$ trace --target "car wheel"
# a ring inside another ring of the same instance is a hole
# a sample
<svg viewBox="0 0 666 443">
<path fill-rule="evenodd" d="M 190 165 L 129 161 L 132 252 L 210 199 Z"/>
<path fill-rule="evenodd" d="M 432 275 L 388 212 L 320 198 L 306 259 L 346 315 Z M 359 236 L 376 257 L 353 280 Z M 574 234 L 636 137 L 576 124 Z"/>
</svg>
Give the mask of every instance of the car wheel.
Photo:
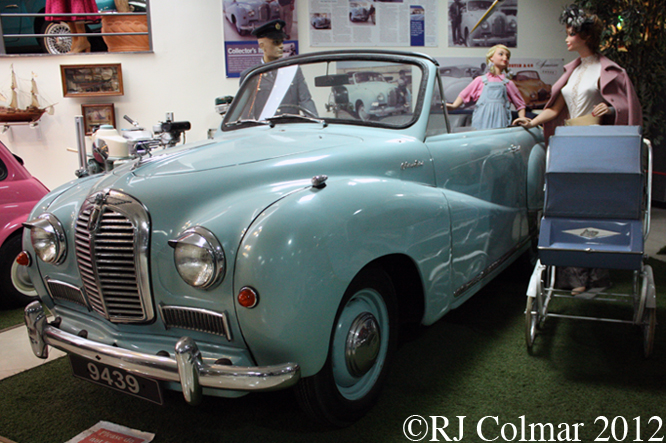
<svg viewBox="0 0 666 443">
<path fill-rule="evenodd" d="M 358 118 L 363 121 L 369 121 L 371 118 L 370 114 L 366 112 L 365 107 L 362 101 L 358 101 L 356 105 L 356 113 Z"/>
<path fill-rule="evenodd" d="M 232 22 L 234 25 L 236 29 L 238 34 L 241 36 L 243 36 L 247 34 L 243 29 L 241 29 L 237 21 L 235 16 L 232 16 Z"/>
<path fill-rule="evenodd" d="M 64 54 L 69 52 L 71 48 L 72 42 L 71 32 L 69 27 L 66 22 L 53 22 L 45 21 L 43 26 L 42 33 L 50 36 L 48 37 L 40 38 L 41 44 L 45 51 L 51 54 Z"/>
<path fill-rule="evenodd" d="M 389 278 L 383 270 L 371 267 L 363 271 L 353 280 L 345 293 L 336 317 L 329 348 L 329 354 L 325 364 L 318 374 L 302 379 L 296 387 L 297 397 L 302 408 L 314 420 L 327 425 L 340 427 L 349 425 L 363 416 L 375 403 L 387 373 L 397 342 L 397 313 L 395 291 Z"/>
<path fill-rule="evenodd" d="M 21 235 L 12 235 L 0 249 L 0 306 L 4 308 L 12 308 L 24 306 L 37 299 L 36 292 L 32 293 L 30 290 L 32 286 L 27 275 L 21 273 L 19 269 L 12 269 L 16 266 L 15 261 L 17 255 L 22 251 Z M 22 276 L 22 280 L 18 281 L 19 287 L 27 293 L 23 293 L 13 285 L 13 274 Z"/>
</svg>

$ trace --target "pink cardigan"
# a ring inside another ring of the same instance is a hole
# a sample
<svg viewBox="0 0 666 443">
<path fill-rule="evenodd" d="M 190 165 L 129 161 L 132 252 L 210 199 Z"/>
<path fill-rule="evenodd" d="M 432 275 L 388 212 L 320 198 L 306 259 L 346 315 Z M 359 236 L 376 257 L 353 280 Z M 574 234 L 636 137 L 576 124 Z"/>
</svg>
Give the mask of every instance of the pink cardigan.
<svg viewBox="0 0 666 443">
<path fill-rule="evenodd" d="M 635 125 L 642 126 L 643 121 L 641 105 L 631 82 L 625 70 L 602 54 L 600 60 L 601 67 L 600 80 L 600 92 L 603 98 L 615 111 L 615 117 L 613 121 L 604 118 L 603 124 L 628 125 Z M 564 73 L 553 86 L 551 98 L 544 108 L 552 107 L 561 90 L 566 84 L 574 69 L 581 63 L 582 59 L 578 58 L 564 66 Z M 561 113 L 553 120 L 544 124 L 544 134 L 546 142 L 554 132 L 555 127 L 563 125 L 565 119 L 569 119 L 569 113 L 565 106 Z"/>
</svg>

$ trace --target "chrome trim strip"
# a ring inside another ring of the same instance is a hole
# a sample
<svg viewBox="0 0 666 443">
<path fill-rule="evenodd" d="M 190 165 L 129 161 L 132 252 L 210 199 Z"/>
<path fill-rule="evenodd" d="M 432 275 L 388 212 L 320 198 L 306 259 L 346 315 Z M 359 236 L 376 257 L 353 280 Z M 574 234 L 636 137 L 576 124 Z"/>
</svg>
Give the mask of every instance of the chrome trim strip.
<svg viewBox="0 0 666 443">
<path fill-rule="evenodd" d="M 639 255 L 643 255 L 645 252 L 637 251 L 628 251 L 606 250 L 599 250 L 588 247 L 584 249 L 557 248 L 538 246 L 538 250 L 565 252 L 580 253 L 586 253 L 609 254 L 616 254 Z"/>
<path fill-rule="evenodd" d="M 294 385 L 300 378 L 300 365 L 292 362 L 268 366 L 243 367 L 230 365 L 204 364 L 200 353 L 194 340 L 188 337 L 181 338 L 175 346 L 176 358 L 165 357 L 141 353 L 99 343 L 68 333 L 46 323 L 42 304 L 35 300 L 25 308 L 25 320 L 33 351 L 38 358 L 48 358 L 48 345 L 66 352 L 147 377 L 158 380 L 181 383 L 186 401 L 195 403 L 201 398 L 202 387 L 243 391 L 261 391 L 281 389 Z"/>
<path fill-rule="evenodd" d="M 518 251 L 524 247 L 526 243 L 528 243 L 531 241 L 531 237 L 529 237 L 519 245 L 513 247 L 512 249 L 497 260 L 489 265 L 489 266 L 478 274 L 468 282 L 464 284 L 454 291 L 454 298 L 458 297 L 491 273 L 499 267 Z"/>
</svg>

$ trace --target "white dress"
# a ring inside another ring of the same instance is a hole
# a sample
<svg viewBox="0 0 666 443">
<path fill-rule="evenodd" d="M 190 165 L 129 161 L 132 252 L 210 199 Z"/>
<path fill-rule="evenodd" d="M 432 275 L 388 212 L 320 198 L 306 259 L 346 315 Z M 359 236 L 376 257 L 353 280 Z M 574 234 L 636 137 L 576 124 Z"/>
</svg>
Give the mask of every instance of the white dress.
<svg viewBox="0 0 666 443">
<path fill-rule="evenodd" d="M 595 54 L 590 56 L 581 58 L 581 64 L 575 68 L 566 84 L 561 91 L 569 112 L 569 118 L 576 118 L 591 113 L 595 106 L 603 101 L 599 88 L 599 84 L 601 68 L 599 55 Z"/>
</svg>

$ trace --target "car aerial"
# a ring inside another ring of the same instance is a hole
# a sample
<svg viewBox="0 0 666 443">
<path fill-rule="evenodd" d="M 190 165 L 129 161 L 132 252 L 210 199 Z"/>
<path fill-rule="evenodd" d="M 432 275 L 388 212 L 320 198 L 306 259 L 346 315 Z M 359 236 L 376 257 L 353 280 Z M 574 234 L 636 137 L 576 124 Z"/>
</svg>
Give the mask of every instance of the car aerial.
<svg viewBox="0 0 666 443">
<path fill-rule="evenodd" d="M 271 20 L 280 18 L 280 6 L 276 0 L 223 0 L 224 14 L 227 20 L 233 25 L 240 36 L 244 36 L 249 34 L 256 28 Z"/>
<path fill-rule="evenodd" d="M 331 109 L 353 113 L 357 117 L 363 120 L 367 120 L 408 112 L 411 105 L 411 92 L 407 86 L 389 82 L 393 77 L 387 78 L 383 73 L 371 71 L 356 71 L 357 67 L 353 67 L 351 71 L 347 71 L 347 77 L 338 77 L 338 82 L 332 90 L 331 98 L 327 106 Z M 398 71 L 392 73 L 398 76 Z M 345 69 L 341 68 L 341 72 Z"/>
<path fill-rule="evenodd" d="M 313 28 L 318 29 L 331 29 L 331 23 L 329 14 L 325 13 L 314 13 L 311 18 L 311 24 Z"/>
<path fill-rule="evenodd" d="M 235 397 L 255 391 L 293 387 L 303 409 L 314 419 L 335 426 L 345 426 L 365 415 L 377 398 L 391 364 L 401 326 L 412 323 L 430 325 L 466 301 L 516 259 L 533 250 L 543 198 L 544 147 L 542 130 L 519 127 L 452 133 L 443 101 L 437 62 L 429 56 L 399 51 L 339 50 L 290 57 L 254 67 L 244 79 L 213 140 L 180 145 L 157 154 L 126 160 L 108 172 L 78 179 L 46 195 L 31 213 L 23 236 L 25 253 L 32 259 L 27 270 L 40 298 L 26 307 L 26 321 L 34 354 L 45 358 L 51 345 L 68 353 L 76 376 L 159 402 L 162 389 L 182 390 L 186 401 L 196 405 L 204 395 Z M 327 106 L 332 94 L 342 100 L 351 72 L 401 73 L 411 80 L 414 92 L 408 112 L 365 120 Z M 44 305 L 60 320 L 46 324 Z"/>
<path fill-rule="evenodd" d="M 465 65 L 457 65 L 455 66 L 444 66 L 439 68 L 440 75 L 445 96 L 448 100 L 453 101 L 472 81 L 476 77 L 483 74 L 483 68 L 479 66 Z M 468 106 L 473 108 L 473 104 L 463 104 L 463 107 Z"/>
<path fill-rule="evenodd" d="M 492 5 L 494 1 L 486 0 L 469 0 L 465 5 L 462 11 L 461 26 L 461 30 L 466 46 L 482 46 L 486 47 L 498 44 L 503 44 L 509 47 L 515 47 L 517 39 L 517 25 L 516 16 L 511 14 L 507 15 L 503 9 L 493 11 L 473 32 L 474 27 Z"/>
<path fill-rule="evenodd" d="M 523 70 L 516 73 L 512 80 L 515 83 L 524 99 L 527 106 L 532 107 L 542 107 L 547 103 L 551 96 L 551 92 L 552 86 L 542 81 L 537 71 L 533 70 Z"/>
<path fill-rule="evenodd" d="M 7 52 L 22 52 L 29 51 L 36 47 L 38 51 L 53 54 L 67 53 L 71 47 L 70 29 L 65 21 L 46 21 L 44 17 L 34 17 L 24 16 L 18 17 L 2 16 L 2 29 L 4 34 L 18 35 L 23 34 L 46 34 L 48 37 L 4 37 L 4 41 Z M 45 6 L 46 0 L 18 0 L 14 1 L 0 0 L 0 11 L 4 14 L 18 13 L 23 14 L 37 13 L 41 14 L 45 13 Z M 115 4 L 113 0 L 97 0 L 96 4 L 100 12 L 109 12 L 115 10 Z M 129 4 L 134 12 L 146 12 L 146 0 L 130 0 Z M 87 32 L 100 32 L 102 26 L 98 23 L 87 24 Z M 92 37 L 91 42 L 101 41 L 103 39 Z M 93 49 L 104 45 L 100 43 L 95 45 Z"/>
<path fill-rule="evenodd" d="M 23 229 L 22 223 L 27 221 L 28 215 L 37 202 L 48 193 L 48 189 L 28 172 L 21 159 L 10 152 L 5 145 L 0 142 L 0 208 L 0 308 L 23 306 L 36 299 L 36 293 L 30 282 L 26 272 L 26 268 L 17 264 L 15 260 L 22 249 L 21 240 Z"/>
<path fill-rule="evenodd" d="M 364 2 L 350 2 L 349 5 L 350 10 L 349 14 L 349 18 L 351 22 L 360 21 L 368 21 L 370 14 L 370 10 L 368 4 Z"/>
</svg>

